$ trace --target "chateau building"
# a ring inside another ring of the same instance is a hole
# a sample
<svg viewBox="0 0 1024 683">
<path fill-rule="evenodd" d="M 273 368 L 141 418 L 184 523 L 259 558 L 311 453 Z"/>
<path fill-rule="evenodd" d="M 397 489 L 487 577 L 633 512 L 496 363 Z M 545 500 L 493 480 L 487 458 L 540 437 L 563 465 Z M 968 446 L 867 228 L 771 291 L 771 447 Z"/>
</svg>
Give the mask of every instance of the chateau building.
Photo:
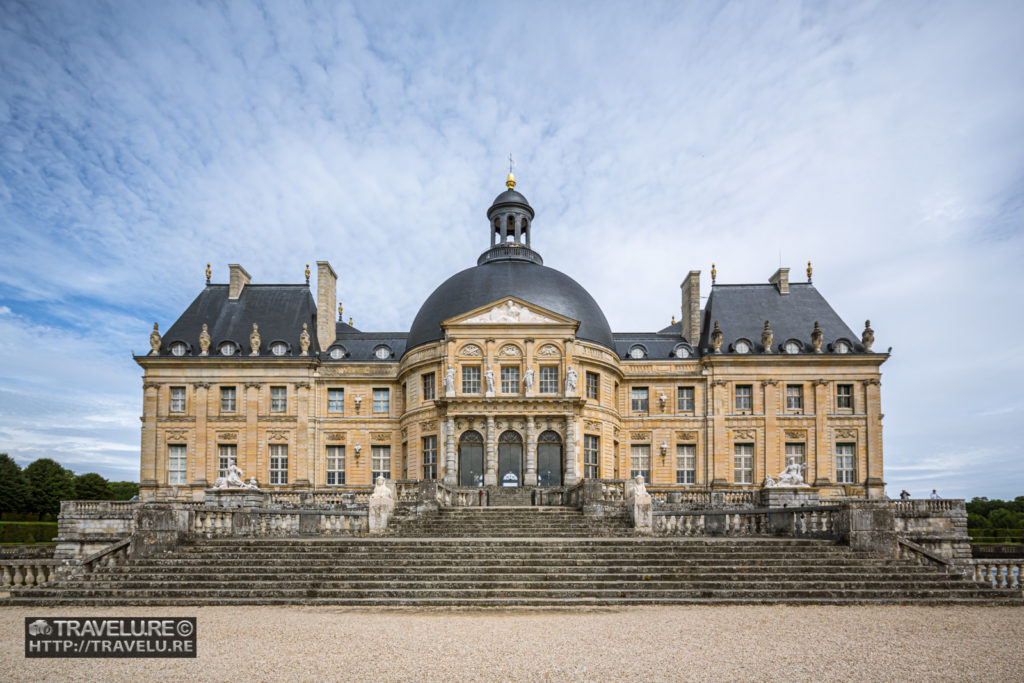
<svg viewBox="0 0 1024 683">
<path fill-rule="evenodd" d="M 575 280 L 547 266 L 532 245 L 534 212 L 511 176 L 487 212 L 489 244 L 474 266 L 452 276 L 427 297 L 407 332 L 364 332 L 343 321 L 337 299 L 337 277 L 329 262 L 317 262 L 316 300 L 309 290 L 309 267 L 304 284 L 254 284 L 241 265 L 231 264 L 229 284 L 211 284 L 208 266 L 206 287 L 162 337 L 154 324 L 149 355 L 135 357 L 145 374 L 141 446 L 141 494 L 144 499 L 196 499 L 235 463 L 264 490 L 315 490 L 369 486 L 378 475 L 391 479 L 439 479 L 450 486 L 567 486 L 585 479 L 620 479 L 642 474 L 653 488 L 750 489 L 794 464 L 821 497 L 883 495 L 880 367 L 889 354 L 873 352 L 870 324 L 857 336 L 810 282 L 790 282 L 788 268 L 780 268 L 764 284 L 717 284 L 715 268 L 706 305 L 701 308 L 700 271 L 689 271 L 681 285 L 681 320 L 653 333 L 613 333 L 598 303 Z"/>
</svg>

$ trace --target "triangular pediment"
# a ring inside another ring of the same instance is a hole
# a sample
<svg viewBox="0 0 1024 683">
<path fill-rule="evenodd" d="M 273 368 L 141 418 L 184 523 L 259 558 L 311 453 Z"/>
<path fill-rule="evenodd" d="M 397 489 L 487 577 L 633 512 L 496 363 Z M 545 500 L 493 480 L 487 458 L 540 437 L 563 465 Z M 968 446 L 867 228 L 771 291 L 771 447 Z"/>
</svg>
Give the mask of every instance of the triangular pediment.
<svg viewBox="0 0 1024 683">
<path fill-rule="evenodd" d="M 564 325 L 579 326 L 577 321 L 544 308 L 511 296 L 509 296 L 443 321 L 442 326 L 459 325 L 514 325 L 518 324 L 533 325 Z"/>
</svg>

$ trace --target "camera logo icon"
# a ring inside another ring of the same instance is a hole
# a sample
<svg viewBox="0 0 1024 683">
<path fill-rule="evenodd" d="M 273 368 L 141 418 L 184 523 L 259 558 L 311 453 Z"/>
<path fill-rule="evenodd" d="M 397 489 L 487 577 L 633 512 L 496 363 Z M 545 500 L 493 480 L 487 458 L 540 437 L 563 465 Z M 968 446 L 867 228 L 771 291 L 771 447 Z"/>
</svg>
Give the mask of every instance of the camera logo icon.
<svg viewBox="0 0 1024 683">
<path fill-rule="evenodd" d="M 53 628 L 48 622 L 42 619 L 38 619 L 28 625 L 29 634 L 32 636 L 49 635 L 53 634 Z"/>
</svg>

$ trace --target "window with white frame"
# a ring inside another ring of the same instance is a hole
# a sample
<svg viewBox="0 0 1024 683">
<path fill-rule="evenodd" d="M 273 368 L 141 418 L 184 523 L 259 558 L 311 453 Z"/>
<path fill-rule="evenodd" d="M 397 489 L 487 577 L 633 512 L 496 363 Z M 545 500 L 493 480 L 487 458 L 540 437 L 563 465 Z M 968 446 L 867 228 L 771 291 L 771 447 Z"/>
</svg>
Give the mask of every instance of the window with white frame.
<svg viewBox="0 0 1024 683">
<path fill-rule="evenodd" d="M 388 388 L 373 388 L 373 412 L 386 414 L 390 412 L 390 394 Z"/>
<path fill-rule="evenodd" d="M 649 392 L 647 387 L 633 387 L 631 391 L 631 404 L 632 412 L 639 413 L 647 413 L 649 409 Z"/>
<path fill-rule="evenodd" d="M 599 476 L 599 463 L 600 441 L 599 437 L 595 435 L 584 435 L 584 478 L 597 479 Z"/>
<path fill-rule="evenodd" d="M 802 466 L 806 464 L 805 443 L 786 443 L 785 448 L 785 463 L 787 467 L 793 464 L 797 464 Z"/>
<path fill-rule="evenodd" d="M 218 444 L 218 477 L 227 477 L 229 468 L 233 465 L 237 465 L 237 444 Z"/>
<path fill-rule="evenodd" d="M 271 386 L 271 412 L 285 412 L 287 408 L 287 388 L 283 386 Z"/>
<path fill-rule="evenodd" d="M 695 409 L 694 391 L 694 387 L 678 387 L 677 394 L 677 408 L 678 412 L 692 413 Z"/>
<path fill-rule="evenodd" d="M 288 484 L 288 444 L 271 444 L 269 447 L 270 458 L 269 479 L 270 484 Z"/>
<path fill-rule="evenodd" d="M 422 376 L 422 400 L 433 400 L 435 397 L 435 373 L 428 373 L 423 375 Z"/>
<path fill-rule="evenodd" d="M 631 472 L 630 477 L 634 478 L 639 475 L 644 477 L 645 483 L 650 483 L 650 444 L 630 444 L 630 458 Z"/>
<path fill-rule="evenodd" d="M 842 410 L 852 410 L 853 406 L 853 384 L 837 384 L 836 389 L 836 408 Z"/>
<path fill-rule="evenodd" d="M 586 385 L 586 398 L 596 400 L 600 400 L 600 377 L 599 373 L 587 371 L 585 379 Z"/>
<path fill-rule="evenodd" d="M 753 462 L 754 444 L 750 443 L 734 444 L 734 483 L 743 484 L 753 484 Z"/>
<path fill-rule="evenodd" d="M 186 408 L 186 387 L 170 387 L 170 412 L 185 412 Z"/>
<path fill-rule="evenodd" d="M 432 480 L 437 478 L 437 436 L 433 435 L 422 437 L 421 441 L 423 472 L 423 478 L 426 480 Z"/>
<path fill-rule="evenodd" d="M 328 388 L 328 413 L 344 413 L 344 388 Z"/>
<path fill-rule="evenodd" d="M 327 447 L 326 452 L 326 484 L 333 486 L 345 485 L 345 446 L 341 445 L 332 445 Z"/>
<path fill-rule="evenodd" d="M 391 450 L 390 446 L 372 446 L 371 453 L 372 480 L 375 484 L 378 477 L 382 476 L 386 479 L 391 479 Z"/>
<path fill-rule="evenodd" d="M 696 479 L 696 444 L 677 444 L 676 449 L 676 483 L 683 484 L 694 484 Z"/>
<path fill-rule="evenodd" d="M 168 485 L 184 485 L 186 482 L 186 445 L 168 445 Z"/>
<path fill-rule="evenodd" d="M 519 366 L 503 366 L 500 368 L 501 388 L 501 392 L 507 394 L 514 394 L 519 392 L 520 382 L 520 370 Z"/>
<path fill-rule="evenodd" d="M 481 392 L 481 370 L 480 366 L 467 365 L 462 367 L 462 394 L 477 394 Z"/>
<path fill-rule="evenodd" d="M 855 461 L 855 444 L 851 443 L 840 443 L 836 445 L 836 483 L 852 484 L 856 482 Z"/>
<path fill-rule="evenodd" d="M 752 411 L 752 385 L 736 385 L 735 390 L 735 407 L 736 411 L 741 412 L 745 411 L 747 412 Z"/>
<path fill-rule="evenodd" d="M 804 404 L 803 399 L 803 385 L 786 385 L 786 409 L 789 411 L 793 411 L 798 412 L 803 411 Z"/>
<path fill-rule="evenodd" d="M 558 366 L 541 366 L 539 369 L 539 392 L 543 394 L 553 394 L 558 392 Z"/>
<path fill-rule="evenodd" d="M 236 387 L 232 386 L 220 386 L 220 409 L 222 413 L 231 413 L 236 412 L 237 407 L 236 396 Z"/>
</svg>

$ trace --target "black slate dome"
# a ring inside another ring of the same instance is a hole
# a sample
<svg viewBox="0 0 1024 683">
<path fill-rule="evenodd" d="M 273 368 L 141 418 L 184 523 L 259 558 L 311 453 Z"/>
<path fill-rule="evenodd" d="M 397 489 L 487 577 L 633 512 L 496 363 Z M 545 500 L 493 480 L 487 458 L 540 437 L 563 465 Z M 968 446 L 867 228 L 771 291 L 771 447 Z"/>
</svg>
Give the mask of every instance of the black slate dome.
<svg viewBox="0 0 1024 683">
<path fill-rule="evenodd" d="M 480 265 L 459 272 L 440 285 L 426 300 L 415 317 L 408 336 L 407 349 L 442 339 L 443 333 L 440 325 L 442 321 L 493 302 L 507 296 L 512 296 L 581 322 L 576 337 L 615 350 L 612 334 L 605 316 L 595 300 L 580 284 L 560 271 L 527 260 L 503 259 L 486 261 Z"/>
</svg>

